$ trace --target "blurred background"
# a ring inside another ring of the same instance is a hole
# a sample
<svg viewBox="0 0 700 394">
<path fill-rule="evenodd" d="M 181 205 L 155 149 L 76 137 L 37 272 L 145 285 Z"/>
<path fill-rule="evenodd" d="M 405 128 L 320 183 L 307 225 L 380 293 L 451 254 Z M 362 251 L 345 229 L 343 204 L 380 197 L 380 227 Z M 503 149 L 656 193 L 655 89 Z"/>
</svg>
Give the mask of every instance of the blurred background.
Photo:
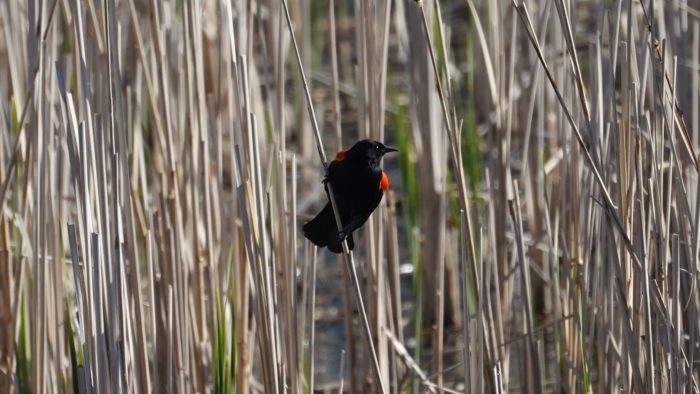
<svg viewBox="0 0 700 394">
<path fill-rule="evenodd" d="M 520 1 L 298 0 L 294 1 L 0 0 L 0 392 L 120 393 L 125 392 L 239 393 L 380 392 L 698 392 L 700 351 L 698 268 L 700 202 L 698 198 L 700 3 L 692 0 Z M 327 158 L 363 138 L 374 138 L 400 150 L 383 161 L 392 186 L 379 207 L 356 236 L 352 257 L 315 249 L 299 230 L 326 202 L 315 123 Z"/>
</svg>

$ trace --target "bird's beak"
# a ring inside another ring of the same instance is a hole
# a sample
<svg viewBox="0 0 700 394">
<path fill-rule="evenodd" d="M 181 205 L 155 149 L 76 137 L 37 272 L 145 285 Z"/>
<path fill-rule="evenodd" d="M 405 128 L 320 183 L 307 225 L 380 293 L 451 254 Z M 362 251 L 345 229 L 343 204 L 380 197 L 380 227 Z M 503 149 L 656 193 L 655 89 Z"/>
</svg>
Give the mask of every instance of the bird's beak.
<svg viewBox="0 0 700 394">
<path fill-rule="evenodd" d="M 395 152 L 399 150 L 398 149 L 386 146 L 384 146 L 384 154 L 391 152 Z"/>
</svg>

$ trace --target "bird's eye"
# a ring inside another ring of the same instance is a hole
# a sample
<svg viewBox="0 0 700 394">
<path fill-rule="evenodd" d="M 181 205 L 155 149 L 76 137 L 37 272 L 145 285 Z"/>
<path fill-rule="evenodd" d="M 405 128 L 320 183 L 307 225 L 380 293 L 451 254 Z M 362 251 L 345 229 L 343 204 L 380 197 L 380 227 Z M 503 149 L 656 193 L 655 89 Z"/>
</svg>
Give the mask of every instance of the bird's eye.
<svg viewBox="0 0 700 394">
<path fill-rule="evenodd" d="M 382 148 L 378 145 L 374 147 L 376 148 L 375 149 L 378 151 L 382 150 L 380 149 Z"/>
</svg>

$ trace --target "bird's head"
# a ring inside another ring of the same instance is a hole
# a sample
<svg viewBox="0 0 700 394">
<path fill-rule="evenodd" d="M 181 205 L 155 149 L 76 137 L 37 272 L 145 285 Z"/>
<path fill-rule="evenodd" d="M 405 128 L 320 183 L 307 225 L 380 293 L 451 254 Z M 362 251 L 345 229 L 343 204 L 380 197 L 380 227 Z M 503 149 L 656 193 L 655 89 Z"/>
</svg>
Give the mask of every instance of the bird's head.
<svg viewBox="0 0 700 394">
<path fill-rule="evenodd" d="M 378 166 L 383 156 L 387 153 L 397 151 L 397 149 L 386 146 L 380 142 L 372 140 L 366 139 L 358 142 L 351 148 L 347 151 L 347 156 L 348 156 L 356 160 L 367 161 L 373 166 Z"/>
</svg>

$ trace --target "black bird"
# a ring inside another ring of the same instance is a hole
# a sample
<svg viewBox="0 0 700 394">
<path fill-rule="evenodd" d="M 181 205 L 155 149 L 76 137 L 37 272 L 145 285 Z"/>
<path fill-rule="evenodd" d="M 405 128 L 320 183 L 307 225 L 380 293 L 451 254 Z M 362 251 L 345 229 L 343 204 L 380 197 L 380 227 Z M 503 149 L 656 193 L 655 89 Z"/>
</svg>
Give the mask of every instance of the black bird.
<svg viewBox="0 0 700 394">
<path fill-rule="evenodd" d="M 398 150 L 386 146 L 379 142 L 367 139 L 357 142 L 348 150 L 340 151 L 330 164 L 324 182 L 328 194 L 328 182 L 331 184 L 338 209 L 343 231 L 339 234 L 330 200 L 319 214 L 303 226 L 304 236 L 319 247 L 327 246 L 333 253 L 342 253 L 342 239 L 346 240 L 351 251 L 354 247 L 352 232 L 363 225 L 371 214 L 375 210 L 389 186 L 388 175 L 378 166 L 384 154 Z"/>
</svg>

